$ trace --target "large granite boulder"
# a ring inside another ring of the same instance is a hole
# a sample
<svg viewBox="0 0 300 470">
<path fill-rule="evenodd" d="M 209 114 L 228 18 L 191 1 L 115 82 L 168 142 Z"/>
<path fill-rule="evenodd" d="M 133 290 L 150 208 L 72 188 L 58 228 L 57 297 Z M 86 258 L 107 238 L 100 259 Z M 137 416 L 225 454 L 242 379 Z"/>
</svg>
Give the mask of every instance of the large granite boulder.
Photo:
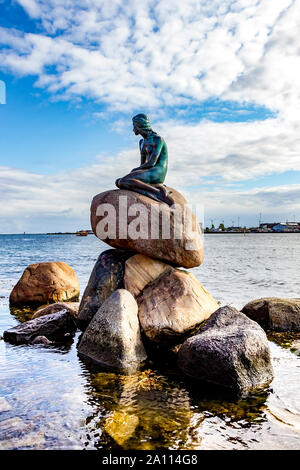
<svg viewBox="0 0 300 470">
<path fill-rule="evenodd" d="M 145 287 L 147 285 L 152 282 L 156 279 L 164 272 L 170 269 L 170 265 L 144 255 L 138 254 L 128 259 L 125 264 L 124 285 L 127 290 L 131 292 L 134 297 L 137 297 Z"/>
<path fill-rule="evenodd" d="M 114 247 L 132 250 L 141 254 L 166 261 L 178 266 L 189 268 L 198 266 L 202 263 L 204 254 L 201 228 L 196 217 L 192 212 L 183 196 L 172 188 L 168 188 L 175 202 L 175 206 L 170 208 L 166 203 L 161 203 L 141 194 L 127 190 L 112 190 L 101 193 L 94 197 L 91 206 L 91 224 L 94 234 L 103 241 Z"/>
<path fill-rule="evenodd" d="M 116 290 L 124 287 L 123 281 L 125 261 L 134 254 L 123 250 L 114 249 L 110 249 L 101 253 L 97 259 L 80 303 L 78 317 L 78 326 L 83 332 L 104 301 Z"/>
<path fill-rule="evenodd" d="M 20 279 L 13 289 L 10 295 L 10 303 L 12 306 L 21 305 L 39 305 L 56 302 L 76 300 L 78 299 L 80 291 L 79 281 L 74 271 L 69 265 L 61 261 L 56 262 L 44 262 L 29 265 L 24 271 Z"/>
<path fill-rule="evenodd" d="M 134 298 L 131 293 L 124 289 L 118 289 L 105 301 L 94 316 L 83 334 L 77 347 L 79 353 L 105 366 L 123 370 L 134 371 L 147 358 L 141 338 L 138 316 L 138 307 Z"/>
<path fill-rule="evenodd" d="M 188 376 L 208 384 L 226 389 L 244 396 L 250 393 L 259 391 L 269 385 L 273 378 L 273 372 L 270 360 L 270 354 L 268 342 L 265 332 L 257 323 L 251 320 L 245 315 L 234 308 L 227 306 L 218 309 L 199 330 L 198 334 L 187 339 L 180 348 L 178 354 L 178 365 L 182 372 Z"/>
<path fill-rule="evenodd" d="M 155 342 L 176 342 L 194 330 L 215 311 L 220 307 L 211 295 L 199 282 L 194 275 L 186 271 L 170 267 L 154 281 L 146 286 L 137 298 L 139 309 L 139 318 L 143 331 L 148 338 Z"/>
<path fill-rule="evenodd" d="M 283 298 L 261 298 L 250 302 L 243 307 L 242 312 L 250 318 L 260 324 L 265 330 L 282 331 L 291 331 L 300 332 L 300 298 L 289 299 Z"/>
<path fill-rule="evenodd" d="M 79 306 L 79 302 L 56 302 L 58 303 L 51 304 L 45 307 L 40 308 L 32 315 L 32 319 L 33 319 L 50 314 L 59 312 L 63 310 L 66 310 L 76 318 L 77 318 Z"/>
<path fill-rule="evenodd" d="M 64 341 L 67 335 L 68 338 L 76 333 L 76 321 L 73 315 L 66 310 L 63 310 L 58 312 L 27 321 L 17 326 L 4 331 L 3 337 L 5 341 L 15 344 L 27 344 L 32 343 L 35 338 L 38 337 L 44 336 L 49 340 L 60 341 Z"/>
</svg>

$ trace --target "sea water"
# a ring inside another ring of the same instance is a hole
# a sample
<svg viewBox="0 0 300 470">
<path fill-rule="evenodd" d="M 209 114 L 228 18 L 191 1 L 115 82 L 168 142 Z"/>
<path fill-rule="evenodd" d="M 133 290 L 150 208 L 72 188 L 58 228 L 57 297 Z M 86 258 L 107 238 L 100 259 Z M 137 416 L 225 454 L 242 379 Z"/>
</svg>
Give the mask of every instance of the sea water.
<svg viewBox="0 0 300 470">
<path fill-rule="evenodd" d="M 190 382 L 162 359 L 160 364 L 149 363 L 145 369 L 131 376 L 119 375 L 82 362 L 75 351 L 79 332 L 70 344 L 63 346 L 20 345 L 16 346 L 0 341 L 0 396 L 11 409 L 0 413 L 0 449 L 256 449 L 300 449 L 300 357 L 271 340 L 270 345 L 275 376 L 274 380 L 266 391 L 243 400 L 238 400 L 217 391 L 204 391 L 200 385 Z M 250 300 L 265 296 L 300 297 L 300 234 L 205 234 L 205 259 L 201 267 L 191 270 L 199 280 L 222 305 L 233 305 L 239 309 Z M 0 235 L 0 333 L 26 319 L 24 313 L 9 309 L 8 295 L 28 264 L 39 262 L 61 260 L 71 265 L 79 277 L 82 295 L 93 266 L 99 254 L 108 247 L 93 236 L 79 237 L 72 235 Z"/>
</svg>

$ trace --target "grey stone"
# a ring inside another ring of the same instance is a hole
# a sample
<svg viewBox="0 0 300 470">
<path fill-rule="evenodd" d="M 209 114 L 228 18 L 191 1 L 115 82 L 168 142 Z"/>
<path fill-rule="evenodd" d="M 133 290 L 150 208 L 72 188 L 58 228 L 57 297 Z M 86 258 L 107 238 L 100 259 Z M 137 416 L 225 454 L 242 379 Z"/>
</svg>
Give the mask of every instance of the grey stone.
<svg viewBox="0 0 300 470">
<path fill-rule="evenodd" d="M 265 332 L 259 325 L 232 307 L 226 306 L 218 309 L 206 322 L 198 334 L 186 340 L 179 349 L 178 356 L 178 365 L 182 372 L 188 376 L 206 383 L 227 389 L 242 396 L 264 389 L 273 380 L 273 372 L 270 360 L 270 354 L 268 342 Z"/>
<path fill-rule="evenodd" d="M 105 366 L 132 371 L 137 369 L 140 363 L 146 359 L 146 355 L 141 338 L 138 317 L 138 307 L 134 298 L 131 293 L 124 289 L 119 289 L 114 292 L 102 305 L 89 324 L 82 337 L 78 345 L 78 352 Z"/>
<path fill-rule="evenodd" d="M 124 287 L 123 280 L 126 260 L 134 254 L 134 253 L 122 250 L 114 249 L 109 249 L 100 254 L 96 262 L 83 295 L 79 308 L 78 319 L 78 326 L 83 332 L 104 301 L 116 290 Z"/>
<path fill-rule="evenodd" d="M 65 310 L 62 311 L 33 319 L 5 331 L 4 332 L 4 340 L 14 344 L 27 344 L 32 342 L 37 336 L 45 336 L 50 340 L 63 340 L 65 333 L 75 334 L 76 328 L 77 328 L 74 316 Z"/>
</svg>

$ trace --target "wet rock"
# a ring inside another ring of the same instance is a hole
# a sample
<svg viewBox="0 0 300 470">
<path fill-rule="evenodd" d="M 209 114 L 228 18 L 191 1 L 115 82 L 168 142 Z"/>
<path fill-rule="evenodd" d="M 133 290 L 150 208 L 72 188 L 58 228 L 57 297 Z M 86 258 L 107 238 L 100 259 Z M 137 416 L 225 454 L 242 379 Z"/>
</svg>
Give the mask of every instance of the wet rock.
<svg viewBox="0 0 300 470">
<path fill-rule="evenodd" d="M 250 302 L 243 307 L 242 312 L 250 318 L 260 324 L 265 330 L 282 331 L 282 332 L 291 331 L 300 332 L 300 298 L 289 299 L 283 298 L 261 298 Z"/>
<path fill-rule="evenodd" d="M 37 318 L 21 324 L 8 330 L 4 331 L 4 340 L 14 344 L 27 344 L 32 342 L 37 336 L 45 336 L 50 340 L 63 341 L 66 333 L 75 334 L 76 328 L 77 328 L 75 318 L 67 311 L 62 309 L 62 311 Z"/>
<path fill-rule="evenodd" d="M 194 275 L 185 271 L 173 268 L 170 268 L 153 282 L 147 286 L 137 298 L 139 309 L 139 318 L 143 331 L 148 338 L 155 342 L 168 342 L 177 341 L 195 329 L 215 311 L 220 307 L 211 295 L 199 282 Z"/>
<path fill-rule="evenodd" d="M 23 273 L 21 278 L 13 289 L 10 295 L 10 303 L 12 306 L 21 305 L 28 305 L 32 304 L 36 305 L 64 301 L 76 300 L 79 295 L 79 281 L 74 271 L 69 265 L 64 262 L 46 262 L 33 264 L 28 266 Z"/>
<path fill-rule="evenodd" d="M 78 316 L 79 302 L 56 302 L 58 303 L 51 304 L 45 307 L 39 309 L 32 315 L 32 319 L 33 319 L 46 315 L 59 312 L 63 310 L 66 310 L 76 318 Z"/>
<path fill-rule="evenodd" d="M 125 266 L 124 285 L 127 290 L 131 292 L 134 297 L 136 297 L 139 295 L 146 285 L 158 278 L 162 273 L 170 269 L 170 265 L 166 264 L 162 262 L 144 255 L 139 254 L 133 256 L 125 262 Z"/>
<path fill-rule="evenodd" d="M 208 384 L 224 388 L 243 396 L 261 390 L 270 384 L 273 378 L 273 372 L 270 360 L 270 353 L 266 334 L 259 325 L 232 307 L 226 306 L 218 309 L 199 330 L 198 334 L 186 340 L 182 345 L 178 353 L 178 364 L 181 371 L 188 376 Z"/>
<path fill-rule="evenodd" d="M 38 336 L 30 343 L 33 344 L 39 344 L 48 345 L 53 343 L 47 338 L 48 337 L 43 336 Z"/>
<path fill-rule="evenodd" d="M 82 337 L 78 345 L 78 352 L 106 366 L 121 369 L 134 370 L 147 358 L 141 338 L 138 317 L 138 307 L 134 298 L 129 292 L 124 289 L 118 289 L 104 302 L 89 324 Z"/>
<path fill-rule="evenodd" d="M 183 267 L 190 268 L 198 266 L 202 263 L 204 254 L 201 228 L 195 216 L 192 212 L 183 196 L 173 188 L 168 188 L 175 202 L 175 206 L 170 208 L 166 203 L 158 202 L 137 192 L 126 190 L 112 190 L 101 193 L 94 197 L 91 207 L 91 223 L 94 234 L 103 241 L 114 247 L 130 250 Z M 108 208 L 112 208 L 108 214 Z M 170 219 L 170 223 L 165 222 Z"/>
<path fill-rule="evenodd" d="M 104 301 L 116 290 L 124 287 L 123 281 L 125 262 L 133 253 L 127 252 L 123 250 L 111 249 L 103 252 L 99 256 L 91 274 L 88 284 L 85 290 L 80 304 L 78 316 L 78 326 L 83 332 Z"/>
<path fill-rule="evenodd" d="M 11 407 L 9 403 L 2 397 L 0 397 L 0 413 L 8 411 L 12 410 L 11 409 Z"/>
</svg>

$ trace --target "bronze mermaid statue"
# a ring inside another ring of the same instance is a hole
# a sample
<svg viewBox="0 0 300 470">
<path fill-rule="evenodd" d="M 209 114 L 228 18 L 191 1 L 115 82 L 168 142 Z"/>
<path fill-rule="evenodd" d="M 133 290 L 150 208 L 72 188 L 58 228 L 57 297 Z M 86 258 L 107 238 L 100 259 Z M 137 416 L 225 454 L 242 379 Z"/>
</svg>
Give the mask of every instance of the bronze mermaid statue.
<svg viewBox="0 0 300 470">
<path fill-rule="evenodd" d="M 120 189 L 128 189 L 145 195 L 159 202 L 164 202 L 170 206 L 175 203 L 167 188 L 163 183 L 166 176 L 168 165 L 168 153 L 166 144 L 163 138 L 152 130 L 148 116 L 145 114 L 139 114 L 133 117 L 133 132 L 137 135 L 143 136 L 139 143 L 141 158 L 141 163 L 139 167 L 133 169 L 130 173 L 123 177 L 116 180 L 115 184 Z"/>
</svg>

